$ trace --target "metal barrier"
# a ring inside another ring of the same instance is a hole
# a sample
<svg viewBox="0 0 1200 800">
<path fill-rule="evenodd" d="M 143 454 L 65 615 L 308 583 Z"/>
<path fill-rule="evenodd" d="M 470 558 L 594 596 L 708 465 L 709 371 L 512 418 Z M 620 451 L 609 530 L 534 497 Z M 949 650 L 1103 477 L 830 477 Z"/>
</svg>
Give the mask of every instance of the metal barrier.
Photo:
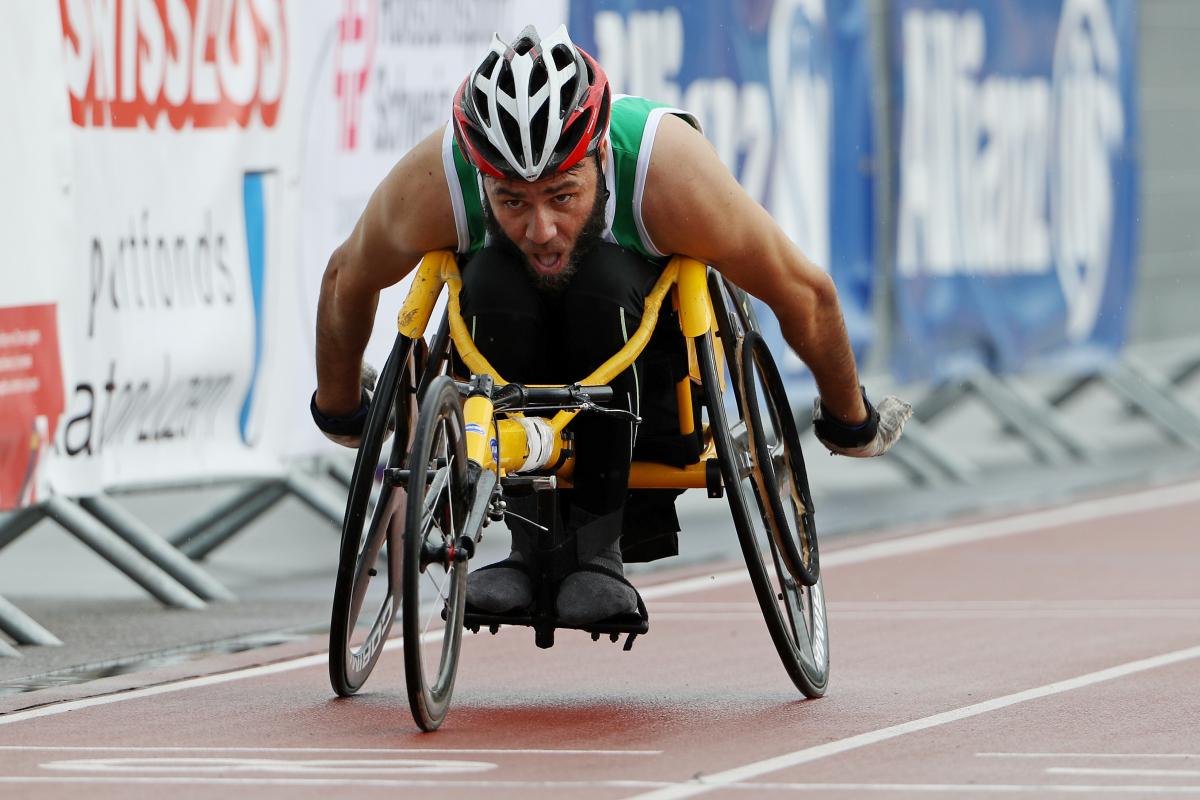
<svg viewBox="0 0 1200 800">
<path fill-rule="evenodd" d="M 905 428 L 905 435 L 885 460 L 915 486 L 929 487 L 947 484 L 972 484 L 982 477 L 979 466 L 963 457 L 937 435 L 936 422 L 947 412 L 965 402 L 978 401 L 1008 434 L 1018 437 L 1027 448 L 1032 462 L 1048 466 L 1102 463 L 1108 455 L 1076 433 L 1065 419 L 1065 409 L 1087 391 L 1102 390 L 1120 400 L 1129 414 L 1149 420 L 1168 442 L 1200 451 L 1200 413 L 1180 397 L 1183 386 L 1200 373 L 1200 342 L 1195 343 L 1194 352 L 1158 367 L 1136 349 L 1097 370 L 1071 378 L 1045 397 L 1030 389 L 1021 377 L 1000 376 L 981 370 L 955 381 L 932 387 L 914 403 L 914 417 Z"/>
<path fill-rule="evenodd" d="M 168 537 L 159 534 L 127 510 L 110 494 L 73 500 L 56 495 L 36 505 L 0 516 L 0 551 L 45 519 L 53 520 L 167 607 L 196 610 L 205 608 L 208 602 L 233 601 L 237 597 L 197 563 L 287 496 L 293 496 L 340 529 L 344 510 L 344 487 L 340 481 L 325 489 L 322 479 L 332 474 L 335 468 L 318 459 L 307 470 L 298 467 L 280 479 L 260 481 L 222 503 Z M 6 599 L 0 596 L 0 630 L 18 645 L 55 646 L 63 642 Z M 20 656 L 20 651 L 0 639 L 0 657 Z"/>
</svg>

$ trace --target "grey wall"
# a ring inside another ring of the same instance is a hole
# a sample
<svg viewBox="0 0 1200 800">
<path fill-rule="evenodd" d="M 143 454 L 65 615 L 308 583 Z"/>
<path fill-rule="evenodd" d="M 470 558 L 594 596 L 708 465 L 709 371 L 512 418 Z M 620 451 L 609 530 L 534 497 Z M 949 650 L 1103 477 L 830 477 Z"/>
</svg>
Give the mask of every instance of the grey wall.
<svg viewBox="0 0 1200 800">
<path fill-rule="evenodd" d="M 1141 256 L 1130 335 L 1131 342 L 1147 342 L 1186 336 L 1200 336 L 1200 128 L 1200 3 L 1195 0 L 1146 0 L 1140 4 L 1140 72 L 1142 140 L 1142 197 Z"/>
</svg>

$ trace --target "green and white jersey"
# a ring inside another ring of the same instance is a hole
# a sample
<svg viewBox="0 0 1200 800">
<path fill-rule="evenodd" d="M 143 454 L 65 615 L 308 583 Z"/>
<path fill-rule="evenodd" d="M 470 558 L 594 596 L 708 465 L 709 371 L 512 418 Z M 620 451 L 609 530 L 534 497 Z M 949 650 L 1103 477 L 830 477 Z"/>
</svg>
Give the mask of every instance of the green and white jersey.
<svg viewBox="0 0 1200 800">
<path fill-rule="evenodd" d="M 668 256 L 656 247 L 646 230 L 642 215 L 642 204 L 651 153 L 658 125 L 665 114 L 677 115 L 699 130 L 699 122 L 688 112 L 634 96 L 615 95 L 612 102 L 608 134 L 609 156 L 605 165 L 606 181 L 610 194 L 606 205 L 603 238 L 651 259 L 660 259 Z M 486 235 L 482 206 L 482 183 L 480 174 L 468 161 L 455 143 L 451 125 L 446 125 L 442 150 L 443 164 L 450 191 L 458 239 L 457 252 L 472 255 L 486 245 Z"/>
</svg>

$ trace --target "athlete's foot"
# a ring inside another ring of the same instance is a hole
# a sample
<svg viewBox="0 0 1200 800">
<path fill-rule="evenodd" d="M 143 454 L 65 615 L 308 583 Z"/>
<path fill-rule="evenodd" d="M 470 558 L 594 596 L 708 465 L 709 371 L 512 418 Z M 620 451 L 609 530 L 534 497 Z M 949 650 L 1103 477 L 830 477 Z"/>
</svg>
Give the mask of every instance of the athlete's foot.
<svg viewBox="0 0 1200 800">
<path fill-rule="evenodd" d="M 615 542 L 586 564 L 599 570 L 607 570 L 615 575 L 589 569 L 580 569 L 566 576 L 560 586 L 556 603 L 558 621 L 574 625 L 584 625 L 602 620 L 619 614 L 638 613 L 637 594 L 633 588 L 615 576 L 624 574 L 619 544 Z"/>
<path fill-rule="evenodd" d="M 483 567 L 469 574 L 467 584 L 466 597 L 468 605 L 478 611 L 495 614 L 505 614 L 526 609 L 531 605 L 533 599 L 531 579 L 524 565 L 525 561 L 521 554 L 515 551 L 505 561 Z M 499 566 L 511 564 L 515 566 Z"/>
</svg>

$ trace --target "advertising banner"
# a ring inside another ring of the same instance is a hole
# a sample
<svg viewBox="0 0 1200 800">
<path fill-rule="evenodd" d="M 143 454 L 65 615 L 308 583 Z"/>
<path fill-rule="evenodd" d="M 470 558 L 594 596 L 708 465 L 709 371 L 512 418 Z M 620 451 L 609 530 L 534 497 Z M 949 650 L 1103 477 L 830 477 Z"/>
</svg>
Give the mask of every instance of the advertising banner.
<svg viewBox="0 0 1200 800">
<path fill-rule="evenodd" d="M 49 440 L 63 410 L 62 368 L 59 356 L 55 305 L 0 307 L 0 451 L 0 511 L 31 505 L 39 498 L 40 468 Z"/>
<path fill-rule="evenodd" d="M 495 32 L 510 42 L 526 24 L 534 24 L 546 35 L 566 19 L 564 0 L 346 0 L 306 5 L 299 26 L 300 63 L 305 65 L 297 80 L 304 88 L 303 140 L 299 244 L 300 302 L 309 323 L 302 336 L 306 354 L 305 376 L 309 393 L 315 385 L 314 329 L 321 276 L 334 249 L 348 237 L 373 190 L 408 150 L 449 122 L 452 95 L 469 71 L 481 61 Z M 382 293 L 366 359 L 380 369 L 396 334 L 396 316 L 407 288 L 407 281 Z M 298 431 L 288 446 L 297 453 L 331 446 L 310 423 Z"/>
<path fill-rule="evenodd" d="M 70 192 L 74 222 L 68 230 L 59 312 L 66 369 L 66 409 L 48 469 L 56 491 L 82 495 L 121 485 L 195 480 L 279 472 L 278 454 L 264 442 L 264 387 L 277 384 L 262 377 L 271 309 L 268 292 L 282 265 L 284 180 L 294 180 L 298 147 L 289 59 L 293 35 L 283 0 L 233 0 L 226 2 L 61 0 L 58 40 L 66 80 L 40 86 L 68 109 L 72 168 Z"/>
<path fill-rule="evenodd" d="M 72 222 L 69 176 L 71 163 L 67 105 L 61 92 L 48 92 L 45 87 L 63 84 L 64 69 L 58 49 L 44 43 L 59 40 L 57 6 L 49 3 L 14 4 L 5 10 L 5 24 L 0 27 L 0 126 L 5 133 L 0 153 L 0 418 L 0 512 L 33 503 L 44 494 L 45 456 L 64 407 L 64 381 L 60 354 L 58 296 L 68 252 L 66 241 Z"/>
<path fill-rule="evenodd" d="M 793 241 L 817 264 L 829 270 L 839 289 L 852 342 L 860 356 L 872 341 L 871 308 L 874 263 L 873 144 L 869 41 L 863 0 L 571 0 L 570 29 L 577 44 L 596 55 L 617 91 L 679 106 L 698 115 L 708 139 L 748 193 L 763 204 Z M 780 337 L 773 315 L 759 312 L 786 379 L 808 381 L 806 370 Z"/>
<path fill-rule="evenodd" d="M 981 365 L 1002 373 L 1038 366 L 1085 369 L 1113 356 L 1124 343 L 1137 254 L 1137 189 L 1136 4 L 1130 0 L 900 0 L 890 6 L 890 34 L 897 142 L 895 300 L 898 326 L 892 366 L 900 379 L 951 379 Z"/>
</svg>

